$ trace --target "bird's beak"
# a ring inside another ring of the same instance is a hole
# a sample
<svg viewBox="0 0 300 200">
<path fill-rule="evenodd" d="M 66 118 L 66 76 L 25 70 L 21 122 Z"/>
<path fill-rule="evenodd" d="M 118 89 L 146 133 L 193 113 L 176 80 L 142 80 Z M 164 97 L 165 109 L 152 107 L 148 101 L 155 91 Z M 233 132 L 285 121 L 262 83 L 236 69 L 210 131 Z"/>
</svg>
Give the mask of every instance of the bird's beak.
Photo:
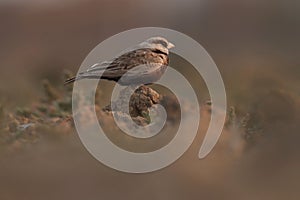
<svg viewBox="0 0 300 200">
<path fill-rule="evenodd" d="M 174 47 L 175 47 L 175 45 L 169 42 L 167 48 L 170 49 Z"/>
</svg>

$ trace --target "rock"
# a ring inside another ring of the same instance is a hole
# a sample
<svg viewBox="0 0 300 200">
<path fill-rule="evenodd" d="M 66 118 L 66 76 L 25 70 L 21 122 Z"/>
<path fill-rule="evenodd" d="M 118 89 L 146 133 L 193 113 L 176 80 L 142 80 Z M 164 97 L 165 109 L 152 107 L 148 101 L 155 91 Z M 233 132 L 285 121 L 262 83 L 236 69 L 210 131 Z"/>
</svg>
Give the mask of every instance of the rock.
<svg viewBox="0 0 300 200">
<path fill-rule="evenodd" d="M 154 104 L 158 104 L 160 101 L 160 94 L 159 94 L 154 90 L 149 87 L 145 86 L 140 86 L 139 88 L 134 91 L 130 98 L 129 105 L 129 112 L 131 117 L 140 117 L 145 118 L 149 113 L 149 108 L 151 108 Z M 132 92 L 132 88 L 128 87 L 120 92 L 120 94 L 118 100 L 112 103 L 113 105 L 114 111 L 126 113 L 126 110 L 124 110 L 125 96 L 130 95 Z M 112 105 L 108 105 L 103 108 L 103 111 L 110 112 L 112 111 Z"/>
</svg>

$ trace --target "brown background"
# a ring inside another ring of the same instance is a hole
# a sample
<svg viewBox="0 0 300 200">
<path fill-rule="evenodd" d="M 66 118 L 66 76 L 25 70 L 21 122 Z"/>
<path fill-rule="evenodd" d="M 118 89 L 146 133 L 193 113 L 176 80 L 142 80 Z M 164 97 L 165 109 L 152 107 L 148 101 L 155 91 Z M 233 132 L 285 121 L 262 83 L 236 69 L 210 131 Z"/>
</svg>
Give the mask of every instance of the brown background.
<svg viewBox="0 0 300 200">
<path fill-rule="evenodd" d="M 230 137 L 223 134 L 221 141 L 211 154 L 205 160 L 198 160 L 197 155 L 205 129 L 201 129 L 198 137 L 186 154 L 174 164 L 167 168 L 150 174 L 135 175 L 121 173 L 108 168 L 91 157 L 81 144 L 76 133 L 58 139 L 46 138 L 34 145 L 16 152 L 0 154 L 0 199 L 226 199 L 299 199 L 300 162 L 299 157 L 299 120 L 300 70 L 299 65 L 300 3 L 296 1 L 263 0 L 245 1 L 234 0 L 224 1 L 169 0 L 163 1 L 156 0 L 148 1 L 128 0 L 108 1 L 84 0 L 46 1 L 6 1 L 0 1 L 0 100 L 8 110 L 17 107 L 29 104 L 42 94 L 40 81 L 46 78 L 55 86 L 62 87 L 62 69 L 69 69 L 75 73 L 88 52 L 106 38 L 125 30 L 136 27 L 153 26 L 169 28 L 182 32 L 192 37 L 205 47 L 216 63 L 223 77 L 227 91 L 229 105 L 235 105 L 240 111 L 263 112 L 264 135 L 255 145 L 241 153 L 228 150 L 228 141 Z"/>
</svg>

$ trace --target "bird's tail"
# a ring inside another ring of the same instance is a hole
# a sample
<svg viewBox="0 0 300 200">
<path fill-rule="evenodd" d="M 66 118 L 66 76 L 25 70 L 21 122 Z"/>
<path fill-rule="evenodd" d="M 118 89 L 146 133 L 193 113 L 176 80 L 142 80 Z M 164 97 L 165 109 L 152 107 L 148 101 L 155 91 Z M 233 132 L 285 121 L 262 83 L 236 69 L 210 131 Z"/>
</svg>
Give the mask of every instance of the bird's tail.
<svg viewBox="0 0 300 200">
<path fill-rule="evenodd" d="M 64 85 L 66 85 L 82 79 L 103 79 L 112 80 L 114 79 L 110 79 L 106 77 L 92 74 L 84 74 L 82 75 L 77 76 L 67 79 L 64 83 Z"/>
<path fill-rule="evenodd" d="M 83 78 L 79 77 L 75 77 L 77 76 L 73 77 L 72 77 L 68 79 L 64 82 L 64 85 L 66 85 L 74 82 Z"/>
</svg>

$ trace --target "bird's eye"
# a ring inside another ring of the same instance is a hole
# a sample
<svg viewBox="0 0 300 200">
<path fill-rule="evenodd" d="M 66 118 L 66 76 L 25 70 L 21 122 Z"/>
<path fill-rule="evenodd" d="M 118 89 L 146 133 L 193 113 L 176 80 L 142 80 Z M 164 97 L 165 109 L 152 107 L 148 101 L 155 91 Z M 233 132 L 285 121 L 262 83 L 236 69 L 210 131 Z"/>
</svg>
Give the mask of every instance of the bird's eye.
<svg viewBox="0 0 300 200">
<path fill-rule="evenodd" d="M 161 41 L 161 44 L 165 47 L 169 46 L 168 45 L 165 41 Z"/>
</svg>

